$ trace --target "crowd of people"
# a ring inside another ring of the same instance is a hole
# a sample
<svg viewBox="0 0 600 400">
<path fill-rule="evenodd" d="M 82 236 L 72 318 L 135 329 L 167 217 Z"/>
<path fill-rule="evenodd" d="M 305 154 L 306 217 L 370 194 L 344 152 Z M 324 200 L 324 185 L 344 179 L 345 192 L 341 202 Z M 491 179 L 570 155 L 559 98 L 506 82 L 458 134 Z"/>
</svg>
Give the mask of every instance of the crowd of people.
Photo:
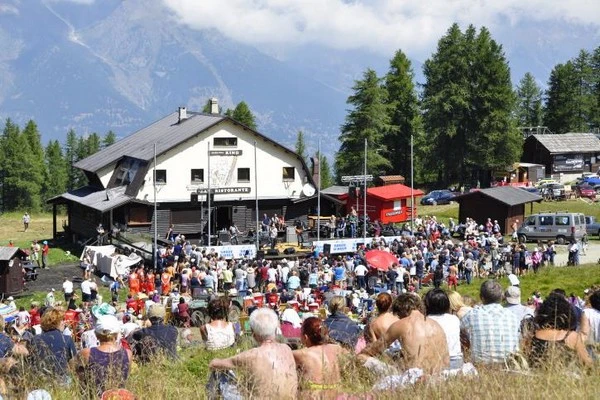
<svg viewBox="0 0 600 400">
<path fill-rule="evenodd" d="M 82 392 L 98 397 L 107 390 L 124 388 L 133 362 L 146 363 L 159 354 L 170 359 L 178 358 L 177 344 L 200 345 L 204 351 L 216 351 L 233 346 L 246 334 L 251 334 L 258 346 L 226 359 L 214 358 L 210 363 L 211 373 L 206 390 L 210 398 L 243 398 L 249 393 L 262 398 L 330 397 L 344 391 L 342 373 L 345 363 L 356 362 L 378 377 L 373 390 L 394 390 L 417 381 L 445 379 L 453 374 L 475 374 L 479 365 L 506 367 L 523 362 L 540 369 L 557 360 L 587 368 L 596 361 L 595 345 L 600 342 L 600 288 L 591 288 L 582 299 L 556 288 L 544 300 L 538 292 L 527 298 L 521 298 L 520 279 L 531 270 L 535 272 L 546 263 L 553 263 L 554 244 L 539 245 L 531 252 L 518 242 L 506 243 L 492 221 L 480 226 L 469 220 L 464 225 L 464 242 L 458 242 L 450 237 L 458 227 L 451 220 L 447 227 L 431 217 L 417 220 L 415 233 L 389 242 L 382 236 L 351 254 L 332 255 L 314 252 L 306 256 L 277 259 L 244 258 L 228 260 L 211 250 L 174 237 L 173 245 L 161 250 L 157 269 L 142 265 L 110 284 L 111 299 L 103 299 L 91 270 L 91 257 L 83 257 L 84 278 L 78 290 L 66 277 L 62 287 L 64 302 L 57 299 L 54 288 L 47 294 L 44 306 L 34 303 L 29 311 L 22 308 L 17 319 L 0 338 L 6 370 L 14 369 L 15 359 L 24 358 L 32 371 L 39 371 L 61 385 L 76 385 Z M 193 338 L 190 303 L 201 294 L 207 298 L 207 319 L 200 321 L 198 341 Z M 371 250 L 387 251 L 398 259 L 388 268 L 372 268 L 365 255 Z M 483 277 L 479 301 L 459 294 L 460 285 L 470 285 L 474 276 Z M 234 303 L 241 304 L 244 312 L 239 320 L 229 318 Z M 510 285 L 504 289 L 497 278 L 507 274 Z M 118 298 L 126 290 L 127 299 Z"/>
</svg>

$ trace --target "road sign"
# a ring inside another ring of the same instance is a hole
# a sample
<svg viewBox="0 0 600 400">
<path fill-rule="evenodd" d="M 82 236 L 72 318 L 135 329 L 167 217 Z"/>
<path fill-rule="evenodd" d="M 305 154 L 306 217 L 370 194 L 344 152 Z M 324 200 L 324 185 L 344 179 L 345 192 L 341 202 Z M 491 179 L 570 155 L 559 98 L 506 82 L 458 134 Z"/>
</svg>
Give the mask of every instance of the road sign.
<svg viewBox="0 0 600 400">
<path fill-rule="evenodd" d="M 369 182 L 373 181 L 373 176 L 371 175 L 357 175 L 353 176 L 342 176 L 341 181 L 344 182 L 363 182 L 365 181 Z"/>
</svg>

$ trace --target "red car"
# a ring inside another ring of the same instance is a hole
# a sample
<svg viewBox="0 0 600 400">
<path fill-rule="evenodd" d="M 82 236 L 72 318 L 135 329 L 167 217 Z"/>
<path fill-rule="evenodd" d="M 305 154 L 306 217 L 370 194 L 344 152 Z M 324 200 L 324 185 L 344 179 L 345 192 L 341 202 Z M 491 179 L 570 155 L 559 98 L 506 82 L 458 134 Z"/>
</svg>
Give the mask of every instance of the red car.
<svg viewBox="0 0 600 400">
<path fill-rule="evenodd" d="M 575 187 L 575 192 L 577 197 L 590 198 L 588 199 L 595 200 L 596 198 L 596 191 L 592 186 L 588 185 L 580 185 Z"/>
</svg>

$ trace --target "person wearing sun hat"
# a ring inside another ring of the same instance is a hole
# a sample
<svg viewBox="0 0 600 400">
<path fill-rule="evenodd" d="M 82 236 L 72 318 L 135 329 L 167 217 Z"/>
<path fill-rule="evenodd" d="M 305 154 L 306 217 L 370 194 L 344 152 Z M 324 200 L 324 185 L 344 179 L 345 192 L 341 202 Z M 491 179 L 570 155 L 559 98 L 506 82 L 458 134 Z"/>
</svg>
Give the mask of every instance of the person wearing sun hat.
<svg viewBox="0 0 600 400">
<path fill-rule="evenodd" d="M 519 287 L 515 286 L 509 286 L 506 290 L 504 295 L 506 303 L 505 308 L 509 310 L 515 314 L 519 321 L 521 321 L 527 317 L 533 317 L 534 313 L 532 309 L 521 304 L 521 291 Z"/>
<path fill-rule="evenodd" d="M 122 347 L 119 342 L 122 326 L 121 322 L 113 315 L 108 314 L 104 315 L 100 315 L 96 322 L 94 331 L 99 341 L 99 346 L 92 348 L 86 348 L 81 351 L 79 355 L 79 360 L 83 368 L 80 378 L 87 383 L 90 392 L 95 394 L 95 396 L 100 396 L 105 390 L 119 388 L 123 386 L 128 377 L 131 363 L 132 355 L 131 351 Z"/>
</svg>

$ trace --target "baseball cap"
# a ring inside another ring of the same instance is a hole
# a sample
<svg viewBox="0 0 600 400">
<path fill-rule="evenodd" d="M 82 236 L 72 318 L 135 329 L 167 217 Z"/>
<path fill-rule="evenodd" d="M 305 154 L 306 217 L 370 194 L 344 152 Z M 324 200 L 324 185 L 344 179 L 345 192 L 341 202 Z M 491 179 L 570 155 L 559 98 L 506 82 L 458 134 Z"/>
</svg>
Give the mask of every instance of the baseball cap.
<svg viewBox="0 0 600 400">
<path fill-rule="evenodd" d="M 115 315 L 103 315 L 99 317 L 96 323 L 95 330 L 96 333 L 106 335 L 111 334 L 115 334 L 121 332 L 121 325 Z"/>
<path fill-rule="evenodd" d="M 159 304 L 154 304 L 149 307 L 148 314 L 148 318 L 164 318 L 166 312 L 165 307 Z"/>
<path fill-rule="evenodd" d="M 510 282 L 511 286 L 519 286 L 520 282 L 518 278 L 515 274 L 510 274 L 509 273 L 508 278 Z"/>
<path fill-rule="evenodd" d="M 515 286 L 509 286 L 505 292 L 505 297 L 506 301 L 508 304 L 517 305 L 521 303 L 521 292 L 519 288 Z"/>
</svg>

